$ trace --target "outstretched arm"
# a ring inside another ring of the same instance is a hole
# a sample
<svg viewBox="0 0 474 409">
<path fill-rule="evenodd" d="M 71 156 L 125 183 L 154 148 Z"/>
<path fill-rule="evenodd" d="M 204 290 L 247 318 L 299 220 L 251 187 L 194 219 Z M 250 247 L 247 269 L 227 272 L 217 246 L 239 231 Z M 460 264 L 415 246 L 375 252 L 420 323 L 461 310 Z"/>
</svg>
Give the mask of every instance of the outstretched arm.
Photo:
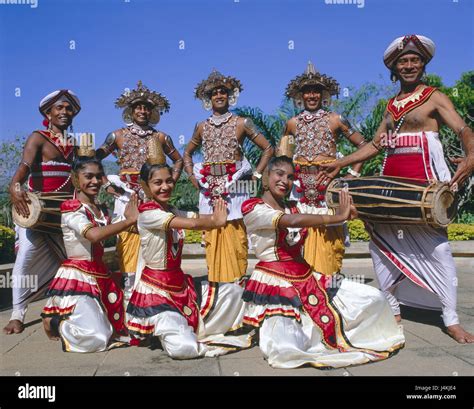
<svg viewBox="0 0 474 409">
<path fill-rule="evenodd" d="M 178 229 L 199 230 L 209 230 L 222 227 L 225 225 L 227 218 L 227 210 L 225 201 L 221 198 L 220 198 L 215 201 L 212 215 L 206 217 L 192 218 L 176 217 L 172 219 L 169 225 L 172 228 Z"/>
<path fill-rule="evenodd" d="M 454 106 L 450 99 L 444 94 L 440 92 L 435 92 L 432 96 L 436 105 L 438 114 L 442 122 L 452 129 L 458 136 L 462 143 L 466 156 L 463 158 L 451 158 L 451 161 L 457 165 L 457 169 L 449 184 L 453 186 L 456 182 L 459 185 L 463 184 L 471 175 L 474 170 L 474 132 L 468 127 L 464 121 L 456 111 Z"/>
<path fill-rule="evenodd" d="M 300 214 L 286 214 L 281 217 L 279 221 L 278 226 L 282 228 L 294 228 L 315 227 L 323 225 L 341 223 L 350 218 L 352 201 L 347 189 L 342 189 L 339 195 L 339 207 L 337 210 L 335 215 L 322 215 Z M 355 208 L 351 210 L 355 212 Z"/>
<path fill-rule="evenodd" d="M 371 142 L 366 144 L 359 149 L 357 151 L 334 162 L 320 165 L 321 171 L 317 178 L 317 182 L 320 183 L 326 178 L 330 178 L 332 179 L 337 176 L 341 168 L 345 167 L 357 162 L 362 162 L 375 156 L 383 149 L 382 144 L 382 138 L 386 137 L 387 132 L 387 128 L 385 120 L 383 120 L 378 129 L 374 138 Z"/>
<path fill-rule="evenodd" d="M 84 237 L 93 243 L 96 243 L 118 234 L 126 230 L 135 224 L 137 220 L 138 216 L 138 199 L 136 194 L 132 194 L 129 202 L 126 207 L 124 214 L 125 220 L 105 226 L 99 227 L 94 227 L 89 229 L 84 235 Z"/>
</svg>

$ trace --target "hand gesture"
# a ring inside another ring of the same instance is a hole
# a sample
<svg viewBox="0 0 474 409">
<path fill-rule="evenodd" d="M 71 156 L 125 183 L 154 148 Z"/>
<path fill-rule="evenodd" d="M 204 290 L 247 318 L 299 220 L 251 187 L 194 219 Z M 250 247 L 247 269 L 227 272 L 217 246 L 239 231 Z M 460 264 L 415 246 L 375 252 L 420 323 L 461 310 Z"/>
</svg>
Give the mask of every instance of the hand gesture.
<svg viewBox="0 0 474 409">
<path fill-rule="evenodd" d="M 130 221 L 131 222 L 136 223 L 139 214 L 138 207 L 138 198 L 136 194 L 137 193 L 132 193 L 130 200 L 127 205 L 124 212 L 125 219 Z"/>
<path fill-rule="evenodd" d="M 351 213 L 351 208 L 352 200 L 349 194 L 348 189 L 346 186 L 345 188 L 343 188 L 339 194 L 339 206 L 336 212 L 336 214 L 341 216 L 346 220 L 348 219 Z"/>
<path fill-rule="evenodd" d="M 216 227 L 223 227 L 225 224 L 227 220 L 227 209 L 225 200 L 221 198 L 219 198 L 215 200 L 214 205 L 213 215 L 211 217 Z"/>
</svg>

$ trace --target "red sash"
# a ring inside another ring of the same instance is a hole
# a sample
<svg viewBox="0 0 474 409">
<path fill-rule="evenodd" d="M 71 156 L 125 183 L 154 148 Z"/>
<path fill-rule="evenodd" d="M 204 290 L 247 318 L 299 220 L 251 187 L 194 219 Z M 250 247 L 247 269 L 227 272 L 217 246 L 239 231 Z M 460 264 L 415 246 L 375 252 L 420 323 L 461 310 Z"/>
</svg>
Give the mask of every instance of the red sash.
<svg viewBox="0 0 474 409">
<path fill-rule="evenodd" d="M 196 331 L 198 327 L 199 317 L 199 308 L 196 303 L 197 297 L 192 277 L 184 274 L 180 267 L 176 267 L 172 269 L 162 270 L 158 270 L 145 267 L 140 278 L 143 282 L 151 286 L 165 291 L 169 293 L 172 300 L 172 306 L 176 308 L 186 319 L 189 325 Z M 168 299 L 161 297 L 163 303 L 169 303 Z M 140 305 L 137 307 L 145 307 Z"/>
<path fill-rule="evenodd" d="M 323 339 L 326 344 L 333 348 L 338 348 L 336 332 L 336 326 L 340 325 L 337 315 L 330 306 L 324 283 L 320 283 L 314 276 L 311 268 L 303 259 L 295 260 L 267 262 L 259 261 L 255 268 L 269 274 L 277 276 L 291 283 L 302 303 L 304 309 L 308 314 L 316 325 L 322 330 Z"/>
</svg>

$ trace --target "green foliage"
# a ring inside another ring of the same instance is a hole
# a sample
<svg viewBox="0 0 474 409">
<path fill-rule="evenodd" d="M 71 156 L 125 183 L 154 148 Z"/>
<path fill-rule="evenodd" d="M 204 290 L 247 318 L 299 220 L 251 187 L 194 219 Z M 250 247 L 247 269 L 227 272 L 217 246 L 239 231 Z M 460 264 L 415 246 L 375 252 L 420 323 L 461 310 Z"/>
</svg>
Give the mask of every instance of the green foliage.
<svg viewBox="0 0 474 409">
<path fill-rule="evenodd" d="M 13 262 L 14 258 L 15 231 L 13 229 L 0 225 L 0 263 L 8 263 Z"/>
<path fill-rule="evenodd" d="M 474 240 L 474 224 L 450 224 L 448 227 L 448 237 L 449 241 L 459 241 Z M 348 224 L 350 239 L 352 242 L 357 241 L 369 241 L 370 237 L 365 229 L 364 224 L 360 219 L 348 221 Z"/>
<path fill-rule="evenodd" d="M 355 219 L 348 222 L 348 227 L 349 231 L 350 241 L 354 242 L 357 241 L 369 241 L 370 237 L 366 230 L 365 229 L 364 223 L 359 219 Z"/>
<path fill-rule="evenodd" d="M 451 241 L 457 241 L 474 240 L 474 225 L 458 224 L 452 224 L 448 226 L 448 239 Z"/>
<path fill-rule="evenodd" d="M 17 168 L 22 156 L 23 145 L 24 145 L 26 138 L 24 137 L 16 136 L 13 140 L 9 141 L 2 141 L 0 144 L 0 192 L 7 192 L 7 187 Z"/>
<path fill-rule="evenodd" d="M 189 180 L 186 175 L 182 174 L 175 186 L 172 196 L 170 200 L 170 204 L 181 210 L 190 211 L 198 211 L 199 192 L 192 184 Z"/>
<path fill-rule="evenodd" d="M 202 239 L 202 233 L 201 231 L 191 230 L 185 230 L 185 242 L 186 244 L 190 244 L 201 243 Z"/>
</svg>

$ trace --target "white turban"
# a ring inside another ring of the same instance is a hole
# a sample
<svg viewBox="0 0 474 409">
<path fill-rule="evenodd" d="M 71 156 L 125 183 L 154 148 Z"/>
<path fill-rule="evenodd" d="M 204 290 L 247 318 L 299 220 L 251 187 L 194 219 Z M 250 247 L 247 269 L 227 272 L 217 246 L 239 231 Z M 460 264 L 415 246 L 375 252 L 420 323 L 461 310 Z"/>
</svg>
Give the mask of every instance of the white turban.
<svg viewBox="0 0 474 409">
<path fill-rule="evenodd" d="M 61 102 L 67 102 L 71 104 L 73 110 L 74 116 L 78 114 L 81 109 L 80 102 L 77 96 L 70 90 L 58 90 L 49 94 L 43 98 L 40 102 L 39 106 L 39 110 L 42 115 L 46 117 L 46 113 L 51 109 L 51 107 Z"/>
<path fill-rule="evenodd" d="M 393 41 L 384 52 L 384 64 L 391 70 L 398 59 L 401 55 L 412 52 L 416 53 L 422 56 L 426 64 L 432 59 L 435 53 L 435 45 L 433 41 L 425 36 L 417 35 L 406 35 L 398 38 Z"/>
</svg>

